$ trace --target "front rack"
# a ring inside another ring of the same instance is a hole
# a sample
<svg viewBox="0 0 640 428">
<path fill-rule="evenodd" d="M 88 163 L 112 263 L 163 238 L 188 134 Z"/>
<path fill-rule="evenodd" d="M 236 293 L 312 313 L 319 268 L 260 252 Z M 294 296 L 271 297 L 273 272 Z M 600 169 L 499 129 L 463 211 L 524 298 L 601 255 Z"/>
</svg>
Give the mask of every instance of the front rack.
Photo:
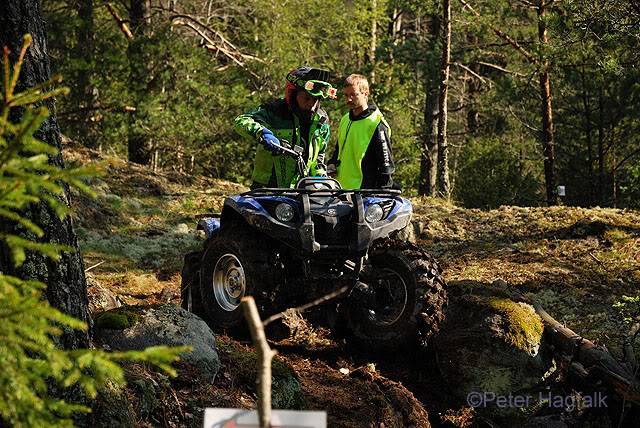
<svg viewBox="0 0 640 428">
<path fill-rule="evenodd" d="M 267 196 L 272 195 L 291 196 L 295 197 L 296 196 L 305 194 L 309 195 L 326 196 L 324 195 L 335 196 L 349 194 L 360 194 L 369 196 L 373 195 L 388 196 L 396 196 L 401 194 L 401 190 L 395 189 L 301 189 L 279 188 L 259 188 L 242 193 L 240 196 Z"/>
</svg>

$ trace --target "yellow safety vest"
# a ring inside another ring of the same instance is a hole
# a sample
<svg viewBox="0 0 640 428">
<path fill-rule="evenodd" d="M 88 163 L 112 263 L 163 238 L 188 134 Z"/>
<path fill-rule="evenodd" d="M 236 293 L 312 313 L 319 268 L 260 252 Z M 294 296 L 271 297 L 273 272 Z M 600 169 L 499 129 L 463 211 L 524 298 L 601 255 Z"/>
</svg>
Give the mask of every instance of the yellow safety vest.
<svg viewBox="0 0 640 428">
<path fill-rule="evenodd" d="M 381 121 L 390 129 L 386 123 L 380 110 L 377 108 L 372 114 L 365 118 L 357 120 L 351 120 L 348 112 L 341 118 L 338 137 L 338 161 L 336 178 L 344 189 L 360 189 L 363 180 L 363 176 L 361 164 L 367 150 L 369 144 L 377 127 Z"/>
</svg>

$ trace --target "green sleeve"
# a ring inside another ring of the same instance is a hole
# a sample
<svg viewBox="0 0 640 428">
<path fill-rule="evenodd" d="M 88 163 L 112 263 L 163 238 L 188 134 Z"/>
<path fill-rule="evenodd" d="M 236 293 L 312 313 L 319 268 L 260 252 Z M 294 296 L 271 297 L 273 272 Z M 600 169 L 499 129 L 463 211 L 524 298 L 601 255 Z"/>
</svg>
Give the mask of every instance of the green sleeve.
<svg viewBox="0 0 640 428">
<path fill-rule="evenodd" d="M 270 121 L 270 116 L 269 112 L 263 104 L 255 109 L 240 115 L 234 121 L 236 133 L 237 132 L 244 137 L 251 140 L 258 140 L 262 130 L 267 126 Z"/>
<path fill-rule="evenodd" d="M 330 138 L 330 128 L 328 123 L 324 123 L 321 128 L 320 133 L 322 140 L 317 159 L 311 170 L 311 176 L 326 176 L 325 155 L 328 145 Z"/>
</svg>

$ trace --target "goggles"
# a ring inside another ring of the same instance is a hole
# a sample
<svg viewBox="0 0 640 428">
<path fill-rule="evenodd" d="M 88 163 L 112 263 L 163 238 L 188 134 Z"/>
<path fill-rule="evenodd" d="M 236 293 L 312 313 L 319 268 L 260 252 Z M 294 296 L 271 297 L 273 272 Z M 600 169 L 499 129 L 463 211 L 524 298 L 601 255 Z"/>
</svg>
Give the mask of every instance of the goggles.
<svg viewBox="0 0 640 428">
<path fill-rule="evenodd" d="M 335 88 L 329 83 L 323 81 L 315 80 L 309 80 L 304 83 L 303 88 L 311 95 L 315 97 L 319 97 L 333 99 L 337 99 L 337 89 Z"/>
</svg>

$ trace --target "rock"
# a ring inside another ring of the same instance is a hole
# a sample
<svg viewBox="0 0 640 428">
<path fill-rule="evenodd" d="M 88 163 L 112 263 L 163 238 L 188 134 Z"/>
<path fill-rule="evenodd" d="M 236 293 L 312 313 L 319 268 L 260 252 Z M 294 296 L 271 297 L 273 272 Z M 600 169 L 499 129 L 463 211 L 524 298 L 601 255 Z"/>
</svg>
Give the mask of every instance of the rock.
<svg viewBox="0 0 640 428">
<path fill-rule="evenodd" d="M 108 428 L 113 427 L 130 428 L 137 427 L 135 411 L 127 394 L 125 388 L 108 383 L 105 387 L 99 390 L 97 396 L 91 405 L 92 411 L 80 425 L 83 426 L 90 426 L 96 428 Z"/>
<path fill-rule="evenodd" d="M 115 350 L 141 350 L 151 346 L 165 345 L 170 346 L 180 346 L 185 345 L 193 347 L 192 351 L 181 355 L 182 360 L 194 365 L 202 372 L 203 376 L 213 381 L 220 366 L 220 361 L 216 350 L 215 337 L 205 322 L 198 317 L 174 305 L 166 304 L 165 305 L 146 307 L 124 307 L 98 314 L 95 318 L 95 339 Z"/>
<path fill-rule="evenodd" d="M 107 311 L 122 306 L 122 300 L 110 290 L 95 281 L 91 281 L 89 276 L 87 276 L 88 289 L 87 287 L 89 313 L 94 314 L 100 312 Z"/>
<path fill-rule="evenodd" d="M 305 402 L 302 387 L 294 369 L 290 365 L 276 357 L 272 361 L 272 407 L 276 409 L 301 409 L 305 408 Z M 240 384 L 249 385 L 255 385 L 257 374 L 257 356 L 256 352 L 246 350 L 236 346 L 232 346 L 225 350 L 229 361 L 229 368 L 235 378 Z"/>
<path fill-rule="evenodd" d="M 193 230 L 188 225 L 184 223 L 181 223 L 176 226 L 175 231 L 176 234 L 188 234 Z"/>
<path fill-rule="evenodd" d="M 451 301 L 445 322 L 437 339 L 437 350 L 440 368 L 445 381 L 454 395 L 466 401 L 471 392 L 493 394 L 500 396 L 533 386 L 540 380 L 547 370 L 549 365 L 543 358 L 540 352 L 543 329 L 542 322 L 531 306 L 523 303 L 517 303 L 500 294 L 479 294 L 487 292 L 482 290 L 475 295 L 465 295 Z"/>
<path fill-rule="evenodd" d="M 153 414 L 156 409 L 161 405 L 161 401 L 159 398 L 159 389 L 156 385 L 154 379 L 148 379 L 140 378 L 129 382 L 130 387 L 134 389 L 136 393 L 135 395 L 137 400 L 136 412 L 142 420 L 148 420 Z"/>
<path fill-rule="evenodd" d="M 416 243 L 418 238 L 420 237 L 424 228 L 424 223 L 420 221 L 411 221 L 406 227 L 397 232 L 395 236 L 399 240 L 407 242 Z"/>
<path fill-rule="evenodd" d="M 304 399 L 300 383 L 294 373 L 292 373 L 285 376 L 283 375 L 275 376 L 272 380 L 272 407 L 279 409 L 299 409 L 304 408 Z"/>
</svg>

